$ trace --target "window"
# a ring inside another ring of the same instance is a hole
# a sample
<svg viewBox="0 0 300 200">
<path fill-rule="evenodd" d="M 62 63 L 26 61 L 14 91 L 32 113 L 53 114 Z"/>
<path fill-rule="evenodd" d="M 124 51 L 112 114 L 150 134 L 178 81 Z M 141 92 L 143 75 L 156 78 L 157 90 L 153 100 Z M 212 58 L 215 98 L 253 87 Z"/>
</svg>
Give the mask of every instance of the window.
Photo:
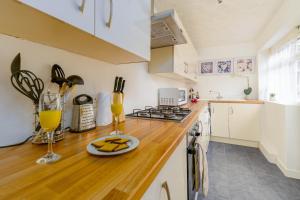
<svg viewBox="0 0 300 200">
<path fill-rule="evenodd" d="M 263 99 L 269 100 L 270 96 L 274 95 L 274 99 L 279 102 L 284 103 L 289 103 L 300 102 L 300 38 L 295 38 L 286 44 L 276 49 L 272 50 L 264 64 L 262 64 L 260 72 L 260 88 L 260 94 Z"/>
</svg>

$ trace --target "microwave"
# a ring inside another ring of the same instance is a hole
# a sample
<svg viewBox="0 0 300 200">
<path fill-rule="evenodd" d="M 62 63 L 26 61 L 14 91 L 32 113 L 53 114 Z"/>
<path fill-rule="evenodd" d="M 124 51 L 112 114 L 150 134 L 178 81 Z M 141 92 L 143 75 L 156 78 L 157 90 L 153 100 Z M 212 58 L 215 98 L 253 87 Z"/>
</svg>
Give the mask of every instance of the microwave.
<svg viewBox="0 0 300 200">
<path fill-rule="evenodd" d="M 160 88 L 159 90 L 158 97 L 158 101 L 159 105 L 176 106 L 178 106 L 186 104 L 188 101 L 188 92 L 186 88 Z"/>
</svg>

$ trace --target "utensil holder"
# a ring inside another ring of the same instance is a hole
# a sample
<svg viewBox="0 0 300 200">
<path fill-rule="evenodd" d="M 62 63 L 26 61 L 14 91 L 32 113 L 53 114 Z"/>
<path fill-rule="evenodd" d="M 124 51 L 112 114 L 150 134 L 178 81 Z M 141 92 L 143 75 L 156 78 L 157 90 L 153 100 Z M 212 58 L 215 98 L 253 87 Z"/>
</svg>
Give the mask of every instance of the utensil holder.
<svg viewBox="0 0 300 200">
<path fill-rule="evenodd" d="M 48 143 L 48 139 L 47 135 L 42 129 L 40 125 L 39 116 L 39 107 L 38 105 L 34 105 L 34 117 L 33 130 L 32 143 L 35 144 L 46 144 Z M 57 129 L 55 130 L 53 139 L 53 143 L 57 142 L 64 139 L 64 113 L 65 101 L 63 96 L 61 99 L 62 110 L 62 114 L 60 123 Z"/>
<path fill-rule="evenodd" d="M 119 118 L 119 123 L 125 122 L 125 119 L 124 108 L 123 106 L 122 113 L 119 115 L 118 120 Z M 119 94 L 120 95 L 121 95 L 124 103 L 124 93 L 121 93 L 117 92 L 119 93 L 114 93 L 113 95 L 113 99 L 117 99 Z M 115 116 L 116 115 L 112 114 L 112 121 L 114 125 L 115 123 Z"/>
</svg>

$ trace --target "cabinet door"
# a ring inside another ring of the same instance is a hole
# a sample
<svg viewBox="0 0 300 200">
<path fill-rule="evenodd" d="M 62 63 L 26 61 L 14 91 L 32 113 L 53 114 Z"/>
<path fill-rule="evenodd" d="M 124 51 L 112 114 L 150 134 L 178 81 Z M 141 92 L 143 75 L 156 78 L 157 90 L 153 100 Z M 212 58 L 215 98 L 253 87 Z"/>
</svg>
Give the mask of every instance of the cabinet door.
<svg viewBox="0 0 300 200">
<path fill-rule="evenodd" d="M 195 61 L 191 61 L 188 66 L 189 67 L 188 72 L 189 70 L 189 77 L 194 80 L 197 81 L 198 77 L 197 72 L 197 62 Z"/>
<path fill-rule="evenodd" d="M 18 0 L 21 2 L 38 10 L 58 19 L 73 26 L 74 26 L 91 34 L 94 34 L 94 0 Z"/>
<path fill-rule="evenodd" d="M 151 14 L 151 0 L 95 0 L 95 35 L 100 38 L 106 41 L 124 49 L 147 60 L 150 60 L 150 42 Z"/>
<path fill-rule="evenodd" d="M 211 106 L 211 110 L 212 114 L 211 119 L 212 132 L 212 136 L 224 137 L 229 138 L 228 121 L 228 104 L 222 103 L 212 103 Z"/>
<path fill-rule="evenodd" d="M 170 198 L 173 200 L 187 200 L 187 169 L 186 146 L 186 138 L 184 138 L 167 162 L 153 182 L 143 196 L 141 200 L 168 200 L 167 195 L 167 191 L 163 188 L 163 184 L 167 185 L 169 189 Z"/>
<path fill-rule="evenodd" d="M 229 129 L 231 138 L 238 139 L 253 141 L 259 141 L 260 133 L 260 119 L 261 105 L 255 104 L 230 104 L 229 107 Z"/>
</svg>

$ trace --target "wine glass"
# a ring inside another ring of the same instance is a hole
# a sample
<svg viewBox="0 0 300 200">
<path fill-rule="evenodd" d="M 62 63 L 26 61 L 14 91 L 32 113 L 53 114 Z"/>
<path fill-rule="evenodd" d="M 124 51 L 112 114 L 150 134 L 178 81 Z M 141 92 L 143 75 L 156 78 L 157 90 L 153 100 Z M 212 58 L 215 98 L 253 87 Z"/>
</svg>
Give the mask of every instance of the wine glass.
<svg viewBox="0 0 300 200">
<path fill-rule="evenodd" d="M 38 164 L 46 164 L 58 161 L 59 160 L 61 156 L 53 152 L 52 144 L 53 142 L 54 133 L 57 127 L 59 126 L 61 118 L 62 112 L 62 108 L 60 99 L 60 95 L 57 93 L 51 93 L 47 92 L 49 93 L 42 94 L 40 98 L 39 107 L 39 117 L 41 126 L 43 130 L 43 131 L 47 133 L 48 141 L 48 150 L 47 154 L 40 158 L 36 161 Z"/>
<path fill-rule="evenodd" d="M 123 93 L 118 92 L 114 92 L 111 99 L 111 109 L 115 122 L 115 131 L 110 134 L 112 135 L 116 135 L 120 134 L 119 127 L 119 117 L 121 114 L 123 110 Z"/>
</svg>

